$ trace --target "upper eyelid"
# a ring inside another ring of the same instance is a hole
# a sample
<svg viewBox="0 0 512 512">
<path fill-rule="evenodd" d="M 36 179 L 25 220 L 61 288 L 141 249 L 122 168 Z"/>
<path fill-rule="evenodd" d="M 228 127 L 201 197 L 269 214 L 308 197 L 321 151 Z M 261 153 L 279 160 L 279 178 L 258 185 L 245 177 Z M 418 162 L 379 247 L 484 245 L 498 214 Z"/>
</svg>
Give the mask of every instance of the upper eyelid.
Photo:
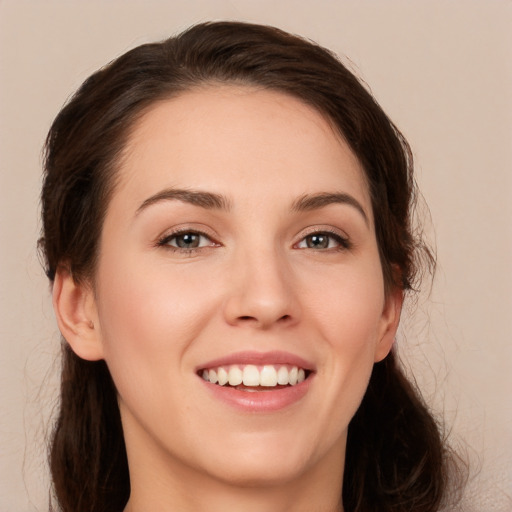
<svg viewBox="0 0 512 512">
<path fill-rule="evenodd" d="M 297 237 L 296 241 L 293 243 L 293 247 L 298 249 L 298 245 L 304 241 L 307 237 L 316 234 L 323 234 L 334 239 L 338 239 L 337 241 L 341 246 L 344 250 L 348 250 L 353 249 L 354 245 L 353 242 L 349 236 L 345 231 L 335 227 L 331 226 L 325 226 L 317 225 L 315 226 L 311 226 L 302 231 Z M 329 249 L 325 249 L 326 252 Z M 305 250 L 304 248 L 301 249 Z"/>
<path fill-rule="evenodd" d="M 184 225 L 168 229 L 158 236 L 156 240 L 158 243 L 163 241 L 167 239 L 171 239 L 177 236 L 188 233 L 193 233 L 207 238 L 213 242 L 218 243 L 219 237 L 213 231 L 206 228 L 200 227 L 196 227 L 192 225 Z"/>
<path fill-rule="evenodd" d="M 298 241 L 299 241 L 308 236 L 312 234 L 319 233 L 323 233 L 328 234 L 335 235 L 347 240 L 351 237 L 343 230 L 330 226 L 314 225 L 316 226 L 312 226 L 302 229 L 296 237 Z"/>
<path fill-rule="evenodd" d="M 199 232 L 200 231 L 183 230 L 185 231 L 172 232 L 166 235 L 163 235 L 160 239 L 160 243 L 167 242 L 172 239 L 177 238 L 183 235 L 190 234 L 198 235 L 199 237 L 203 237 L 214 243 L 216 243 L 212 238 L 212 237 L 205 233 Z"/>
</svg>

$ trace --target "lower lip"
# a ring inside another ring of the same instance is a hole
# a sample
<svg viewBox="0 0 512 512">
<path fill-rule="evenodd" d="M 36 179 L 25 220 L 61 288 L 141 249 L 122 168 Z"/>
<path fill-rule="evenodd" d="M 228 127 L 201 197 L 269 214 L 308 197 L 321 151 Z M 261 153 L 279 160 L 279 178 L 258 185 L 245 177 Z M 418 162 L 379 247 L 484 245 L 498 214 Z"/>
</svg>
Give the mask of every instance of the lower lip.
<svg viewBox="0 0 512 512">
<path fill-rule="evenodd" d="M 249 412 L 273 412 L 282 410 L 300 401 L 307 393 L 313 379 L 314 375 L 310 375 L 306 380 L 294 386 L 290 386 L 280 389 L 260 391 L 246 391 L 238 390 L 232 387 L 219 385 L 210 383 L 201 379 L 203 383 L 211 394 L 217 399 L 239 410 Z"/>
</svg>

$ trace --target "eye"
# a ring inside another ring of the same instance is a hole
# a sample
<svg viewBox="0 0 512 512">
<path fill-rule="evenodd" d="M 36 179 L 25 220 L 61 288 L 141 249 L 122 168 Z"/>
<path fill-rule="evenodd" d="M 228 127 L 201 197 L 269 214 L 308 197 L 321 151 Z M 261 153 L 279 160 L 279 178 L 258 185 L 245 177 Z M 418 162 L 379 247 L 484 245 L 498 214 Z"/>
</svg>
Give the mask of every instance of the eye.
<svg viewBox="0 0 512 512">
<path fill-rule="evenodd" d="M 306 236 L 295 246 L 300 249 L 311 249 L 322 250 L 339 248 L 342 249 L 347 249 L 350 247 L 349 240 L 336 233 L 326 232 L 314 232 Z"/>
<path fill-rule="evenodd" d="M 158 243 L 159 246 L 173 248 L 177 250 L 192 250 L 204 247 L 210 247 L 216 245 L 209 236 L 203 233 L 195 231 L 183 231 L 172 233 L 163 237 Z"/>
</svg>

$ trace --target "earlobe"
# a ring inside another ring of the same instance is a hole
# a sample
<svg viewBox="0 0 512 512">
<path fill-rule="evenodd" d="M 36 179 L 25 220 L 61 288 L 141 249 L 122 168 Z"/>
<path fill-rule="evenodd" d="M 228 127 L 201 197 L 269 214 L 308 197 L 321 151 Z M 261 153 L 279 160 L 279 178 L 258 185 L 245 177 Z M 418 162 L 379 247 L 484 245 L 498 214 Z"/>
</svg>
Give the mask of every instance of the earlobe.
<svg viewBox="0 0 512 512">
<path fill-rule="evenodd" d="M 57 270 L 53 286 L 53 305 L 60 331 L 74 352 L 83 359 L 92 361 L 103 359 L 103 348 L 97 318 L 95 301 L 93 292 L 89 284 L 76 283 L 68 269 L 62 267 Z"/>
<path fill-rule="evenodd" d="M 401 312 L 403 301 L 403 289 L 397 288 L 387 295 L 381 319 L 381 327 L 375 353 L 374 361 L 378 362 L 384 359 L 388 354 L 393 346 L 400 319 Z"/>
</svg>

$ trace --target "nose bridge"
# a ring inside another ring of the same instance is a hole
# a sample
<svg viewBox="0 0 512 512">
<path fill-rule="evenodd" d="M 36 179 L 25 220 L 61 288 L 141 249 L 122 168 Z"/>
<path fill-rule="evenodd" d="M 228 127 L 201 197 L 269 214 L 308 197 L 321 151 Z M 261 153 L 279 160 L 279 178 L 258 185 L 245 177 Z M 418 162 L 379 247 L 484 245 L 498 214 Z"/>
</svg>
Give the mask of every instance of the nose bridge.
<svg viewBox="0 0 512 512">
<path fill-rule="evenodd" d="M 267 328 L 277 322 L 282 323 L 290 323 L 298 318 L 299 312 L 291 270 L 284 251 L 273 245 L 267 240 L 266 246 L 238 251 L 232 266 L 231 285 L 225 311 L 228 322 L 232 324 L 246 323 L 263 328 Z"/>
</svg>

